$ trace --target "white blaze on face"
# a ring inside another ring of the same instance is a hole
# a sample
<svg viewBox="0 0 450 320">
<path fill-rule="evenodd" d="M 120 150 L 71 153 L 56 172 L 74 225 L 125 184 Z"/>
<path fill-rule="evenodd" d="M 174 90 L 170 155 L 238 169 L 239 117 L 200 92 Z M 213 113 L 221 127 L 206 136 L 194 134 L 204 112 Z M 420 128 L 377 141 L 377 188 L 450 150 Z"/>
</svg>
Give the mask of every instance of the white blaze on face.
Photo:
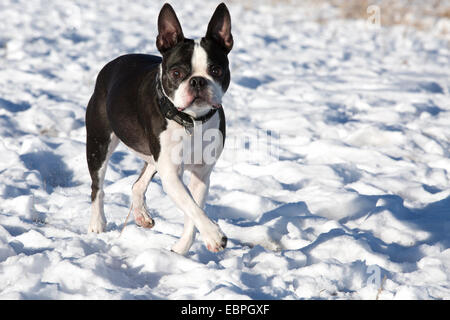
<svg viewBox="0 0 450 320">
<path fill-rule="evenodd" d="M 189 84 L 191 78 L 196 76 L 205 78 L 208 81 L 207 90 L 208 101 L 206 106 L 210 106 L 213 104 L 220 104 L 223 93 L 221 85 L 215 81 L 213 77 L 208 72 L 208 56 L 206 51 L 200 44 L 200 40 L 196 40 L 194 44 L 194 48 L 191 60 L 191 65 L 192 71 L 189 77 L 182 82 L 174 93 L 174 97 L 173 102 L 175 106 L 183 109 L 189 106 L 193 99 L 190 89 Z M 205 108 L 205 104 L 200 104 L 202 105 L 194 104 L 184 111 L 194 116 L 199 116 L 208 112 L 211 108 Z"/>
<path fill-rule="evenodd" d="M 195 42 L 194 49 L 191 61 L 192 69 L 192 73 L 191 77 L 194 76 L 200 76 L 212 81 L 213 81 L 212 77 L 208 74 L 208 57 L 206 52 L 202 46 L 201 47 L 200 42 L 201 41 L 197 40 Z"/>
</svg>

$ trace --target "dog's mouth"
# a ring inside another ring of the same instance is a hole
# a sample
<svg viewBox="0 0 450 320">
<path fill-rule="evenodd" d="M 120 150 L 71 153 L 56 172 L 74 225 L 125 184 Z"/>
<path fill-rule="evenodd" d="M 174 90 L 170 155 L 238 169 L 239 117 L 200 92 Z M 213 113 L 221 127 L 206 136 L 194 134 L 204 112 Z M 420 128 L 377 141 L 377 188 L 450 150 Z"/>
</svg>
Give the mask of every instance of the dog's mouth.
<svg viewBox="0 0 450 320">
<path fill-rule="evenodd" d="M 218 109 L 222 107 L 222 104 L 220 103 L 214 103 L 210 102 L 206 99 L 203 98 L 199 96 L 197 96 L 193 98 L 191 102 L 184 107 L 177 107 L 178 111 L 182 111 L 192 106 L 197 105 L 205 104 L 212 107 L 214 109 Z"/>
</svg>

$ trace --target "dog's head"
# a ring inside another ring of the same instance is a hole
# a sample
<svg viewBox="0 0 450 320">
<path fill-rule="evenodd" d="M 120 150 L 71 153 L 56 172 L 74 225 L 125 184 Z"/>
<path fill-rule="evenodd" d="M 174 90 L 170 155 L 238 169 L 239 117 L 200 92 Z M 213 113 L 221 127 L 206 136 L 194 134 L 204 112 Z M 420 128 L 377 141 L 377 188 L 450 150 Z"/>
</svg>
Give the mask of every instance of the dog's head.
<svg viewBox="0 0 450 320">
<path fill-rule="evenodd" d="M 158 19 L 158 35 L 155 43 L 163 58 L 161 69 L 161 82 L 165 93 L 177 108 L 193 116 L 200 116 L 207 113 L 213 108 L 221 107 L 222 97 L 229 85 L 230 79 L 229 63 L 227 56 L 233 45 L 233 38 L 231 32 L 231 20 L 229 12 L 225 4 L 220 4 L 216 9 L 208 25 L 206 36 L 196 41 L 184 37 L 180 23 L 172 7 L 166 3 L 161 9 Z"/>
</svg>

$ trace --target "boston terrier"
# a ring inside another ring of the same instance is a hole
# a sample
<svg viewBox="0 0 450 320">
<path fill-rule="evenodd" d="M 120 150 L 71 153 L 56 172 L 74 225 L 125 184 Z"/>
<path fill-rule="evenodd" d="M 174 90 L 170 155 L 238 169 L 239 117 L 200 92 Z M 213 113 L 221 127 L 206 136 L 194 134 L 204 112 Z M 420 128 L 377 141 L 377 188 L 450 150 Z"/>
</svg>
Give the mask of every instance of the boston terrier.
<svg viewBox="0 0 450 320">
<path fill-rule="evenodd" d="M 105 231 L 106 221 L 103 206 L 103 184 L 108 161 L 120 141 L 146 162 L 139 177 L 132 187 L 132 202 L 131 206 L 136 224 L 145 228 L 152 228 L 155 224 L 145 204 L 145 193 L 152 178 L 158 171 L 164 190 L 184 214 L 184 229 L 180 238 L 172 247 L 172 251 L 185 255 L 194 241 L 196 228 L 209 251 L 218 252 L 226 247 L 227 239 L 220 227 L 207 216 L 203 208 L 208 191 L 211 172 L 222 151 L 225 139 L 225 118 L 221 100 L 230 83 L 230 70 L 227 56 L 233 46 L 230 15 L 226 5 L 222 3 L 216 9 L 208 25 L 206 34 L 203 38 L 196 40 L 185 38 L 179 20 L 170 4 L 165 4 L 159 13 L 156 46 L 162 57 L 143 54 L 128 54 L 119 57 L 105 65 L 98 75 L 93 94 L 86 109 L 87 151 L 87 162 L 92 181 L 91 188 L 92 213 L 88 231 L 98 233 Z M 190 180 L 187 189 L 182 180 L 184 170 L 190 172 Z"/>
</svg>

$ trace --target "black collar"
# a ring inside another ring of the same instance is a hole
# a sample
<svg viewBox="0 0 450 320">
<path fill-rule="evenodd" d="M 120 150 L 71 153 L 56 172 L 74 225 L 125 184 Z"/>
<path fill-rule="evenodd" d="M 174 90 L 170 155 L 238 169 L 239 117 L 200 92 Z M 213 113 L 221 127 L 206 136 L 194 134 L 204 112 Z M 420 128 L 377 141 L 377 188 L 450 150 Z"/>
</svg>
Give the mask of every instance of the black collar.
<svg viewBox="0 0 450 320">
<path fill-rule="evenodd" d="M 160 79 L 159 71 L 156 78 L 156 90 L 158 97 L 158 102 L 160 110 L 164 117 L 168 119 L 173 120 L 182 126 L 189 129 L 194 127 L 194 122 L 199 122 L 204 123 L 207 121 L 216 113 L 217 109 L 212 109 L 207 113 L 201 117 L 195 118 L 191 116 L 184 112 L 178 110 L 164 93 Z"/>
</svg>

